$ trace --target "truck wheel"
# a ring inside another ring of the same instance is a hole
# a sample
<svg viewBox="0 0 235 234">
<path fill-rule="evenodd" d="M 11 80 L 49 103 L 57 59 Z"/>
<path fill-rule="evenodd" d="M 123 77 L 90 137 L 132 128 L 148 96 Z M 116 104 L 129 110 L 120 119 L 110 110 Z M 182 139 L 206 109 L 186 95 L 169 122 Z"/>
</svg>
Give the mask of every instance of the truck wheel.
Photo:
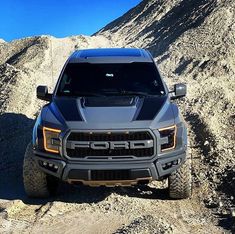
<svg viewBox="0 0 235 234">
<path fill-rule="evenodd" d="M 44 198 L 48 197 L 53 194 L 55 194 L 57 187 L 58 183 L 56 179 L 56 178 L 53 177 L 48 175 L 40 170 L 37 165 L 36 162 L 33 157 L 32 144 L 33 143 L 29 143 L 26 150 L 24 158 L 23 171 L 23 178 L 24 186 L 26 194 L 30 197 L 37 198 Z"/>
<path fill-rule="evenodd" d="M 187 158 L 185 162 L 181 166 L 181 167 L 171 174 L 168 179 L 169 192 L 169 196 L 174 199 L 183 199 L 191 197 L 192 193 L 192 185 L 191 166 L 191 158 Z"/>
</svg>

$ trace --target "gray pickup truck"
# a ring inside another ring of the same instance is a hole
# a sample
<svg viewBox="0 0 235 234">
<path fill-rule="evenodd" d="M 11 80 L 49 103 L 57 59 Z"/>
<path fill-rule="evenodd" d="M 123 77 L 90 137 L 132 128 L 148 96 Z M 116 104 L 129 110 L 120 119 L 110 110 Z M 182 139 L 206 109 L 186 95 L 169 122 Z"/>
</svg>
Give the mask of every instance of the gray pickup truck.
<svg viewBox="0 0 235 234">
<path fill-rule="evenodd" d="M 24 186 L 28 197 L 46 197 L 55 193 L 58 184 L 61 180 L 73 184 L 80 184 L 92 186 L 129 186 L 141 184 L 147 184 L 155 180 L 168 179 L 169 197 L 177 199 L 190 197 L 192 192 L 191 169 L 191 158 L 187 154 L 187 129 L 176 104 L 172 100 L 186 96 L 186 86 L 182 84 L 176 84 L 173 91 L 169 91 L 159 72 L 151 54 L 147 50 L 130 48 L 107 48 L 105 49 L 91 49 L 75 51 L 68 59 L 63 68 L 56 85 L 53 94 L 48 93 L 48 88 L 44 86 L 37 86 L 37 97 L 48 102 L 42 109 L 36 121 L 33 131 L 33 137 L 26 150 L 23 169 Z"/>
</svg>

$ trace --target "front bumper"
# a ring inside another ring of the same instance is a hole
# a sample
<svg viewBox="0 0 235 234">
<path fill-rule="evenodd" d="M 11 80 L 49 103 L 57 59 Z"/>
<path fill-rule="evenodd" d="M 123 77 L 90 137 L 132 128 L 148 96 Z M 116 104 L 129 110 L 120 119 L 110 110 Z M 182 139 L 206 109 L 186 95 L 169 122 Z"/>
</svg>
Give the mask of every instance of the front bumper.
<svg viewBox="0 0 235 234">
<path fill-rule="evenodd" d="M 94 186 L 103 185 L 109 186 L 120 185 L 124 186 L 127 185 L 132 185 L 143 182 L 148 182 L 152 180 L 160 180 L 165 177 L 169 175 L 174 171 L 178 169 L 185 160 L 186 156 L 186 152 L 172 152 L 163 156 L 154 159 L 150 161 L 128 161 L 118 162 L 114 161 L 100 162 L 67 162 L 61 159 L 58 159 L 49 154 L 36 151 L 34 151 L 36 161 L 41 170 L 48 174 L 52 175 L 70 183 L 80 182 L 86 185 Z M 126 176 L 122 177 L 124 173 Z M 115 176 L 116 173 L 119 176 Z"/>
</svg>

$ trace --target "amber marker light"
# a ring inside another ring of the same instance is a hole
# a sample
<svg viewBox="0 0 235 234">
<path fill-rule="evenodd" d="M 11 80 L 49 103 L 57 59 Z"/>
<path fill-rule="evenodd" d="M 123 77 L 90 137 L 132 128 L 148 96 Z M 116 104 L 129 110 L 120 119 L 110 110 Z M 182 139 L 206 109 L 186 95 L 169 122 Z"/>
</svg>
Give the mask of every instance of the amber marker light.
<svg viewBox="0 0 235 234">
<path fill-rule="evenodd" d="M 176 125 L 172 125 L 174 126 L 170 126 L 165 128 L 158 129 L 161 138 L 168 138 L 168 143 L 165 143 L 161 144 L 161 151 L 163 152 L 165 151 L 174 149 L 176 146 L 176 139 L 177 131 L 177 127 Z"/>
<path fill-rule="evenodd" d="M 61 132 L 61 130 L 57 129 L 50 128 L 44 127 L 43 128 L 43 139 L 44 147 L 45 151 L 53 153 L 59 153 L 59 149 L 60 143 L 59 135 Z"/>
</svg>

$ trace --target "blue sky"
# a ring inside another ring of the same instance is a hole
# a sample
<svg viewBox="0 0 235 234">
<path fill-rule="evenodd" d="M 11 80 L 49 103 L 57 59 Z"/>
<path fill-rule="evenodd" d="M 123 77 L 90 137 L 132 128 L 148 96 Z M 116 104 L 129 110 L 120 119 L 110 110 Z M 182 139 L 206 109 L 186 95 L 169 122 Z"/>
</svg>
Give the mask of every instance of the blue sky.
<svg viewBox="0 0 235 234">
<path fill-rule="evenodd" d="M 64 0 L 2 0 L 0 4 L 1 13 L 0 16 L 0 38 L 9 41 L 20 38 L 29 36 L 47 34 L 57 37 L 63 37 L 80 34 L 89 35 L 97 31 L 108 23 L 120 16 L 142 1 L 140 0 Z"/>
</svg>

